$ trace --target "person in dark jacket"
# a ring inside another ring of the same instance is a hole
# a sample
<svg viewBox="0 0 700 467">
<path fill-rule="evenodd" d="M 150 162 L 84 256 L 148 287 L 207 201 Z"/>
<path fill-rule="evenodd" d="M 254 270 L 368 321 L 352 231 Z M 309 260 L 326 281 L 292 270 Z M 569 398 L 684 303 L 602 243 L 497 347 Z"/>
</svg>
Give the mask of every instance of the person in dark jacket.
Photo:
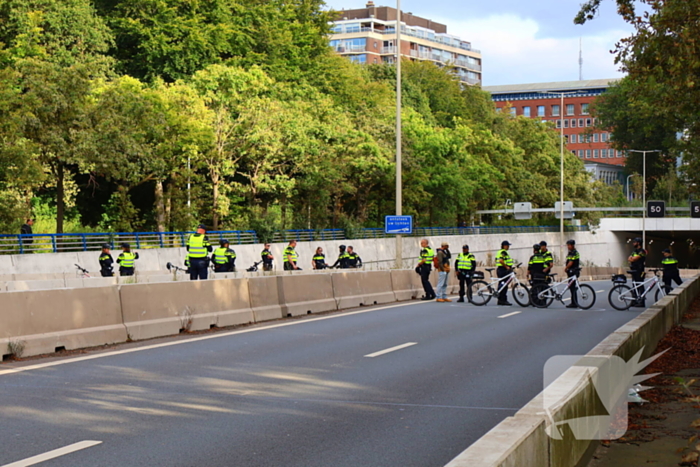
<svg viewBox="0 0 700 467">
<path fill-rule="evenodd" d="M 22 237 L 21 241 L 24 245 L 29 246 L 33 244 L 34 240 L 30 235 L 33 235 L 33 231 L 32 227 L 34 223 L 33 219 L 30 218 L 26 220 L 26 223 L 21 226 L 20 231 L 21 235 L 28 237 Z"/>
<path fill-rule="evenodd" d="M 99 256 L 100 272 L 102 277 L 114 277 L 113 267 L 114 261 L 112 256 L 110 252 L 110 244 L 103 244 L 100 257 Z"/>
<path fill-rule="evenodd" d="M 362 268 L 362 261 L 360 257 L 354 250 L 353 246 L 347 246 L 347 268 Z"/>
<path fill-rule="evenodd" d="M 344 269 L 348 268 L 348 255 L 346 251 L 346 245 L 339 245 L 339 255 L 336 261 L 330 268 L 339 268 Z"/>
<path fill-rule="evenodd" d="M 672 282 L 675 281 L 677 285 L 681 285 L 682 281 L 680 277 L 678 266 L 678 260 L 674 257 L 673 257 L 670 249 L 664 249 L 662 252 L 664 257 L 662 261 L 663 271 L 663 280 L 665 287 L 665 291 L 667 294 L 671 292 L 672 288 Z"/>
<path fill-rule="evenodd" d="M 323 252 L 323 248 L 318 246 L 312 259 L 312 268 L 315 270 L 320 270 L 328 268 L 328 266 L 325 261 L 325 256 Z"/>
<path fill-rule="evenodd" d="M 229 240 L 223 239 L 220 242 L 220 248 L 215 249 L 211 257 L 211 260 L 214 265 L 214 271 L 218 273 L 235 272 L 235 265 L 236 255 L 235 251 L 230 248 Z"/>
</svg>

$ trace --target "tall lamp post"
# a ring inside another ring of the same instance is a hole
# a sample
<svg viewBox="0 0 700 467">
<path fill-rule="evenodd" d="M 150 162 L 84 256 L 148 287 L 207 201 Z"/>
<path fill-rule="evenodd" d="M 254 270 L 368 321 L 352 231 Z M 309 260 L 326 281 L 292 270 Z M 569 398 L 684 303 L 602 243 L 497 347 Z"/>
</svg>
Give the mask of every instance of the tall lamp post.
<svg viewBox="0 0 700 467">
<path fill-rule="evenodd" d="M 401 62 L 401 0 L 397 0 L 396 15 L 396 65 L 396 216 L 402 216 L 402 120 L 401 116 L 402 104 L 402 85 Z M 400 234 L 396 236 L 396 268 L 400 270 L 403 266 L 402 253 L 402 237 Z"/>
<path fill-rule="evenodd" d="M 643 175 L 642 173 L 643 181 L 643 200 L 642 204 L 643 214 L 643 221 L 642 225 L 643 231 L 642 244 L 642 248 L 646 248 L 646 231 L 645 227 L 646 215 L 646 153 L 661 153 L 661 150 L 628 150 L 627 152 L 641 153 L 643 158 Z"/>
<path fill-rule="evenodd" d="M 545 94 L 558 95 L 560 98 L 560 243 L 559 248 L 560 258 L 563 262 L 564 258 L 564 96 L 578 93 L 581 91 L 575 91 L 564 92 L 552 91 L 539 91 L 538 94 Z"/>
</svg>

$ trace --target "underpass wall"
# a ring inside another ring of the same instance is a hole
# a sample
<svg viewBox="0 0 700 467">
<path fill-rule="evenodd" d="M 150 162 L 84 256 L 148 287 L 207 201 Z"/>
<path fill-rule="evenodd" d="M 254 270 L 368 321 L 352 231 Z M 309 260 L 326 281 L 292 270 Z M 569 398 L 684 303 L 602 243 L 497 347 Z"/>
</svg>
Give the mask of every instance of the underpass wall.
<svg viewBox="0 0 700 467">
<path fill-rule="evenodd" d="M 8 255 L 0 256 L 0 281 L 61 279 L 66 278 L 76 279 L 75 263 L 88 270 L 92 276 L 99 276 L 98 252 L 80 252 L 76 253 L 63 253 Z M 559 233 L 526 233 L 521 234 L 473 235 L 437 237 L 428 237 L 432 249 L 438 248 L 443 241 L 449 243 L 452 254 L 457 255 L 464 244 L 468 244 L 481 265 L 493 265 L 493 259 L 504 239 L 512 243 L 511 254 L 516 260 L 526 263 L 532 253 L 532 245 L 543 240 L 548 242 L 557 262 L 559 262 Z M 306 271 L 311 270 L 311 260 L 318 246 L 324 247 L 327 263 L 332 264 L 337 257 L 339 244 L 352 245 L 366 264 L 365 270 L 392 269 L 395 265 L 396 242 L 394 238 L 383 239 L 301 242 L 297 245 L 300 267 Z M 567 233 L 565 239 L 575 238 L 584 265 L 619 267 L 625 264 L 630 249 L 624 238 L 607 231 L 598 230 L 594 232 L 581 232 Z M 138 250 L 140 257 L 136 262 L 137 282 L 139 276 L 153 274 L 166 274 L 168 261 L 184 268 L 185 248 L 156 249 Z M 233 246 L 237 256 L 237 277 L 246 276 L 244 270 L 260 259 L 261 244 Z M 403 268 L 410 268 L 414 266 L 420 251 L 420 237 L 405 237 L 402 242 Z M 282 253 L 287 243 L 272 244 L 276 272 L 281 273 L 283 260 Z M 120 251 L 112 251 L 115 261 Z"/>
</svg>

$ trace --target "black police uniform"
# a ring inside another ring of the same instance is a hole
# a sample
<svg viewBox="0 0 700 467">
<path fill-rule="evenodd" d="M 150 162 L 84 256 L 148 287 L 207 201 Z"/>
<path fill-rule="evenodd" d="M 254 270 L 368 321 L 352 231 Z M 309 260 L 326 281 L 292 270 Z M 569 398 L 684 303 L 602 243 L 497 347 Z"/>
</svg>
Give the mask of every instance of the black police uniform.
<svg viewBox="0 0 700 467">
<path fill-rule="evenodd" d="M 574 250 L 569 251 L 566 260 L 567 266 L 570 261 L 572 264 L 572 266 L 566 270 L 568 278 L 573 276 L 580 277 L 580 254 L 576 249 L 572 249 Z M 578 288 L 575 282 L 568 287 L 571 293 L 572 300 L 571 307 L 578 307 Z"/>
<path fill-rule="evenodd" d="M 633 257 L 639 257 L 639 259 L 631 263 L 630 267 L 632 279 L 635 282 L 643 282 L 645 274 L 645 264 L 647 252 L 644 248 L 639 247 L 634 250 L 632 254 Z M 641 284 L 634 289 L 637 296 L 640 296 L 643 292 L 644 288 Z M 643 298 L 640 304 L 641 306 L 646 301 Z"/>
<path fill-rule="evenodd" d="M 114 277 L 113 266 L 114 262 L 113 258 L 110 253 L 101 253 L 99 260 L 100 268 L 101 268 L 100 272 L 102 277 Z"/>
<path fill-rule="evenodd" d="M 194 233 L 190 235 L 187 241 L 186 248 L 188 252 L 190 280 L 206 280 L 208 276 L 209 258 L 207 254 L 212 252 L 212 247 L 209 242 L 207 237 L 203 234 Z"/>
<path fill-rule="evenodd" d="M 460 301 L 463 301 L 465 294 L 469 294 L 472 281 L 472 275 L 476 268 L 477 263 L 474 255 L 470 253 L 460 253 L 457 257 L 454 264 L 455 269 L 457 272 L 459 283 L 459 293 Z"/>
<path fill-rule="evenodd" d="M 512 272 L 513 260 L 510 256 L 508 250 L 504 249 L 502 244 L 502 249 L 498 252 L 496 260 L 498 265 L 497 270 L 497 278 L 504 278 Z M 503 287 L 507 280 L 499 281 L 499 289 L 502 288 L 498 295 L 498 303 L 511 305 L 507 300 L 507 287 Z M 500 259 L 503 259 L 505 266 L 501 265 Z"/>
<path fill-rule="evenodd" d="M 435 253 L 429 246 L 421 250 L 420 255 L 423 264 L 419 265 L 416 270 L 420 275 L 423 288 L 425 293 L 424 298 L 426 300 L 431 300 L 436 298 L 436 295 L 430 281 L 430 275 L 432 268 L 432 264 Z"/>
<path fill-rule="evenodd" d="M 272 255 L 269 249 L 265 248 L 266 249 L 263 249 L 261 253 L 261 257 L 263 269 L 263 271 L 272 271 L 273 267 L 273 261 L 271 258 Z"/>
<path fill-rule="evenodd" d="M 355 252 L 351 253 L 346 253 L 347 257 L 347 267 L 350 268 L 358 268 L 362 267 L 362 261 L 359 255 Z"/>
<path fill-rule="evenodd" d="M 319 270 L 322 269 L 326 269 L 328 266 L 325 261 L 325 255 L 323 254 L 317 254 L 311 259 L 314 261 L 315 269 Z"/>
<path fill-rule="evenodd" d="M 528 263 L 528 269 L 531 278 L 533 282 L 543 282 L 545 277 L 544 270 L 546 266 L 545 260 L 545 256 L 540 253 L 541 252 L 537 252 L 531 256 Z"/>
<path fill-rule="evenodd" d="M 678 260 L 672 256 L 667 257 L 662 260 L 663 270 L 663 280 L 665 287 L 665 291 L 667 294 L 671 292 L 672 288 L 672 282 L 675 281 L 677 285 L 681 285 L 682 281 L 680 277 L 678 266 Z"/>
</svg>

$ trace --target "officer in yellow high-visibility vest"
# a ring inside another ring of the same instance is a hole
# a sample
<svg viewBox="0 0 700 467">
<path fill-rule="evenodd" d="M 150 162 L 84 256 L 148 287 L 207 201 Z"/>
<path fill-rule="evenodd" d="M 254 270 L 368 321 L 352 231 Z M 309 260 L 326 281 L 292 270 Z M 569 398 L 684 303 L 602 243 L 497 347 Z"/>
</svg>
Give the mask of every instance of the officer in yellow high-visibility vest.
<svg viewBox="0 0 700 467">
<path fill-rule="evenodd" d="M 421 248 L 420 255 L 420 259 L 418 264 L 416 267 L 416 271 L 421 277 L 422 286 L 423 286 L 425 294 L 420 300 L 432 300 L 436 298 L 436 295 L 430 281 L 430 274 L 432 269 L 432 265 L 435 254 L 434 250 L 430 247 L 427 239 L 422 239 L 420 243 Z"/>
<path fill-rule="evenodd" d="M 500 249 L 496 256 L 497 274 L 498 278 L 503 278 L 512 272 L 513 266 L 513 260 L 508 251 L 511 243 L 507 241 L 503 241 L 501 245 L 501 251 Z M 512 304 L 507 301 L 507 290 L 504 286 L 498 296 L 498 305 L 511 306 Z M 503 286 L 506 281 L 499 281 L 499 289 Z"/>
<path fill-rule="evenodd" d="M 283 253 L 284 259 L 284 263 L 283 267 L 285 271 L 302 270 L 298 265 L 298 254 L 295 249 L 297 242 L 296 240 L 291 240 L 288 245 L 285 249 Z"/>
<path fill-rule="evenodd" d="M 220 241 L 220 247 L 214 250 L 212 257 L 212 259 L 214 266 L 214 271 L 218 273 L 235 272 L 235 268 L 236 252 L 229 247 L 230 244 L 228 240 L 224 239 Z"/>
<path fill-rule="evenodd" d="M 186 246 L 188 253 L 190 276 L 191 281 L 200 279 L 205 280 L 208 278 L 208 270 L 209 262 L 208 253 L 212 253 L 212 248 L 206 236 L 206 227 L 201 223 L 197 229 L 196 233 L 190 235 L 187 241 Z"/>
<path fill-rule="evenodd" d="M 120 266 L 120 276 L 133 276 L 135 269 L 135 260 L 139 259 L 139 256 L 137 252 L 132 252 L 129 244 L 124 242 L 121 246 L 123 251 L 117 258 L 117 262 Z"/>
</svg>

